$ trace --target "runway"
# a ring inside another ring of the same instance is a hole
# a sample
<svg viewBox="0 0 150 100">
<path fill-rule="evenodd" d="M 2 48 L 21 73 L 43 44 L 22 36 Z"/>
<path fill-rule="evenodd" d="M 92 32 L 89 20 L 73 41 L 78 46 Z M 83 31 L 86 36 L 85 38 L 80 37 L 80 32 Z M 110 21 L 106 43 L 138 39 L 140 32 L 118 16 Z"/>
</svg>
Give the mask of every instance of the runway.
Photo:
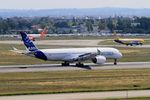
<svg viewBox="0 0 150 100">
<path fill-rule="evenodd" d="M 68 66 L 62 67 L 61 64 L 42 64 L 40 65 L 14 65 L 4 66 L 0 66 L 0 73 L 16 72 L 32 72 L 47 71 L 64 71 L 79 70 L 88 70 L 88 68 L 81 68 L 77 67 L 73 64 L 70 66 Z M 85 65 L 89 65 L 92 70 L 101 70 L 116 69 L 129 69 L 144 68 L 150 68 L 150 62 L 119 62 L 118 65 L 114 65 L 111 63 L 107 63 L 103 65 L 98 65 L 91 63 L 85 63 Z"/>
<path fill-rule="evenodd" d="M 150 97 L 150 90 L 135 90 L 131 91 L 118 91 L 102 92 L 91 92 L 77 93 L 73 93 L 57 94 L 53 94 L 37 95 L 30 95 L 14 96 L 6 96 L 0 97 L 0 100 L 79 100 L 94 99 L 102 99 L 117 98 L 126 98 L 141 97 Z"/>
</svg>

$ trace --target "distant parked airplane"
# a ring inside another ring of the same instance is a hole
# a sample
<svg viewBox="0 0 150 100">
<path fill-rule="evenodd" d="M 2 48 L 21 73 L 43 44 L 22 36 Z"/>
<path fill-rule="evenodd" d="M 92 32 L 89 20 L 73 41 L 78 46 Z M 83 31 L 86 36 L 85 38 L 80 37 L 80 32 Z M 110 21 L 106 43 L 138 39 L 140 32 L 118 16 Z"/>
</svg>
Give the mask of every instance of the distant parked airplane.
<svg viewBox="0 0 150 100">
<path fill-rule="evenodd" d="M 144 39 L 136 39 L 138 38 L 130 39 L 126 38 L 122 39 L 117 36 L 117 33 L 115 33 L 113 34 L 117 37 L 113 40 L 117 43 L 123 44 L 128 46 L 129 44 L 130 46 L 137 45 L 143 45 L 144 41 Z"/>
<path fill-rule="evenodd" d="M 46 34 L 48 30 L 46 29 L 48 28 L 44 28 L 40 34 L 29 34 L 28 36 L 30 40 L 35 41 L 35 38 L 43 38 Z"/>
<path fill-rule="evenodd" d="M 105 63 L 106 59 L 114 59 L 114 63 L 116 66 L 117 62 L 117 58 L 118 59 L 122 57 L 122 55 L 117 49 L 113 48 L 72 48 L 56 49 L 38 49 L 28 37 L 26 33 L 24 32 L 20 32 L 21 36 L 25 46 L 27 49 L 27 51 L 21 54 L 23 54 L 28 55 L 34 57 L 44 60 L 57 61 L 63 61 L 62 66 L 69 66 L 70 63 L 72 63 L 76 62 L 76 66 L 81 67 L 85 67 L 83 63 L 82 62 L 86 60 L 91 60 L 93 63 L 100 64 L 100 65 Z M 20 51 L 14 48 L 14 50 L 12 51 L 16 52 L 21 53 Z"/>
</svg>

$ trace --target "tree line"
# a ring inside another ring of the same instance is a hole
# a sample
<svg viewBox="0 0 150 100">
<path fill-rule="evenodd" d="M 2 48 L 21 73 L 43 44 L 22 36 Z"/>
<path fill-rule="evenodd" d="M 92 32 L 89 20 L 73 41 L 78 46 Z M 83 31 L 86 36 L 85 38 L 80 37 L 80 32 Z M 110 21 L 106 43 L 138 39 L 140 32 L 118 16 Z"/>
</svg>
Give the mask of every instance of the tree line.
<svg viewBox="0 0 150 100">
<path fill-rule="evenodd" d="M 33 33 L 38 33 L 37 29 L 47 27 L 48 31 L 48 34 L 53 34 L 53 33 L 57 34 L 61 33 L 62 34 L 84 33 L 100 33 L 104 30 L 108 30 L 111 32 L 116 31 L 122 33 L 130 33 L 134 34 L 135 33 L 146 34 L 150 34 L 150 18 L 144 17 L 131 17 L 133 18 L 121 17 L 100 18 L 88 17 L 78 18 L 74 17 L 70 18 L 66 18 L 62 17 L 58 18 L 48 17 L 13 17 L 11 18 L 0 18 L 0 34 L 8 34 L 12 33 L 12 30 L 30 30 L 32 34 Z"/>
</svg>

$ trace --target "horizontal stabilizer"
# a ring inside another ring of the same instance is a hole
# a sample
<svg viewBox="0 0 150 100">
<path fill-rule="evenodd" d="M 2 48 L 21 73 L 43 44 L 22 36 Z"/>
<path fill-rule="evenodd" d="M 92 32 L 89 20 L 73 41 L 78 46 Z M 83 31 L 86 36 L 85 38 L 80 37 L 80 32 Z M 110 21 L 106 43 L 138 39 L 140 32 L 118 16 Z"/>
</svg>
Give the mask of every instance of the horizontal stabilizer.
<svg viewBox="0 0 150 100">
<path fill-rule="evenodd" d="M 18 50 L 17 48 L 13 47 L 12 46 L 13 50 L 10 50 L 10 51 L 21 54 L 27 54 L 23 51 L 25 50 Z"/>
</svg>

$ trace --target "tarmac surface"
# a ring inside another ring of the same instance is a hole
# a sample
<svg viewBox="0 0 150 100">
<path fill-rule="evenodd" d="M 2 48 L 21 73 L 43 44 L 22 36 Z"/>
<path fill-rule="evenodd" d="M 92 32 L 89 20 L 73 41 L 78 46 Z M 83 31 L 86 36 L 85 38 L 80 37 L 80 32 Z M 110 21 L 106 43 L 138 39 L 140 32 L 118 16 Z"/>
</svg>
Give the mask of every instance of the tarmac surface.
<svg viewBox="0 0 150 100">
<path fill-rule="evenodd" d="M 16 72 L 32 72 L 47 71 L 63 71 L 78 70 L 101 70 L 116 69 L 129 69 L 144 68 L 150 68 L 150 62 L 118 62 L 118 65 L 114 65 L 111 63 L 106 63 L 103 65 L 98 65 L 91 63 L 84 63 L 84 64 L 89 66 L 85 67 L 77 67 L 73 64 L 70 66 L 61 66 L 61 64 L 47 64 L 31 65 L 14 65 L 4 66 L 0 66 L 0 73 Z"/>
<path fill-rule="evenodd" d="M 28 95 L 12 96 L 6 96 L 0 97 L 0 100 L 79 100 L 94 99 L 101 99 L 116 98 L 124 98 L 128 99 L 126 98 L 141 97 L 150 97 L 150 90 L 135 90 L 131 91 L 117 91 L 101 92 L 92 92 L 76 93 L 72 93 L 56 94 L 48 94 L 42 95 L 44 94 L 40 95 Z"/>
<path fill-rule="evenodd" d="M 37 45 L 54 45 L 55 47 L 55 45 L 70 46 L 96 46 L 100 41 L 104 41 L 102 40 L 42 40 L 38 41 L 34 41 L 34 43 Z M 1 44 L 23 44 L 23 42 L 22 41 L 14 40 L 13 39 L 10 43 L 10 40 L 6 41 L 0 41 Z"/>
<path fill-rule="evenodd" d="M 112 45 L 100 45 L 99 43 L 103 41 L 106 41 L 106 39 L 102 39 L 104 40 L 45 40 L 35 41 L 34 43 L 37 45 L 45 45 L 49 46 L 47 45 L 54 46 L 62 46 L 64 47 L 69 46 L 73 47 L 71 46 L 78 46 L 82 47 L 80 46 L 89 47 L 129 47 L 144 48 L 150 48 L 150 45 L 135 46 L 130 46 L 122 45 L 115 43 Z M 13 44 L 11 45 L 16 44 L 23 44 L 23 43 L 22 41 L 14 40 L 13 39 L 10 43 L 10 40 L 6 41 L 7 40 L 3 41 L 0 41 L 0 44 Z"/>
</svg>

